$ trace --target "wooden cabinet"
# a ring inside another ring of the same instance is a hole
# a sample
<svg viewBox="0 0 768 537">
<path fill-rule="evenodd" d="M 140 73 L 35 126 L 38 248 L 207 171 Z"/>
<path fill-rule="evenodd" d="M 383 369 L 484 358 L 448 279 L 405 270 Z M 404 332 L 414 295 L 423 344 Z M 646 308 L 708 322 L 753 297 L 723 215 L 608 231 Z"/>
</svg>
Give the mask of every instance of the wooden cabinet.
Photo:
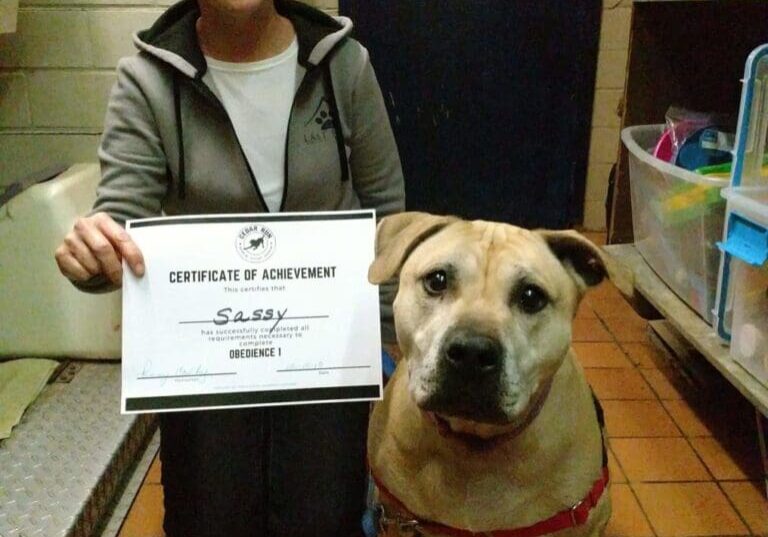
<svg viewBox="0 0 768 537">
<path fill-rule="evenodd" d="M 747 56 L 756 46 L 768 42 L 768 2 L 759 0 L 677 1 L 636 1 L 633 5 L 628 65 L 623 111 L 622 127 L 643 124 L 663 123 L 667 108 L 671 105 L 707 112 L 719 112 L 733 115 L 735 125 L 741 91 L 741 81 Z M 620 145 L 614 182 L 609 189 L 609 214 L 608 239 L 610 243 L 624 243 L 633 241 L 629 174 L 626 149 Z"/>
</svg>

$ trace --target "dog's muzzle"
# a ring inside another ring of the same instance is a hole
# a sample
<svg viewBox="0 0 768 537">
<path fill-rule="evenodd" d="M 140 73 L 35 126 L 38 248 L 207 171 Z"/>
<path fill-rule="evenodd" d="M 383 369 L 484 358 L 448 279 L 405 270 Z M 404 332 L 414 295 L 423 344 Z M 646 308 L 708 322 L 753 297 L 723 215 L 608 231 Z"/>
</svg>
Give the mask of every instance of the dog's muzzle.
<svg viewBox="0 0 768 537">
<path fill-rule="evenodd" d="M 508 419 L 500 406 L 503 382 L 504 348 L 496 338 L 483 334 L 467 330 L 457 330 L 450 333 L 444 341 L 434 379 L 434 388 L 431 394 L 420 402 L 419 406 L 425 411 L 437 413 L 444 416 L 458 417 L 485 423 L 504 424 Z"/>
<path fill-rule="evenodd" d="M 459 332 L 451 335 L 445 343 L 444 360 L 453 373 L 473 379 L 498 375 L 501 369 L 504 352 L 503 348 L 499 341 L 494 338 L 483 335 L 466 332 Z"/>
</svg>

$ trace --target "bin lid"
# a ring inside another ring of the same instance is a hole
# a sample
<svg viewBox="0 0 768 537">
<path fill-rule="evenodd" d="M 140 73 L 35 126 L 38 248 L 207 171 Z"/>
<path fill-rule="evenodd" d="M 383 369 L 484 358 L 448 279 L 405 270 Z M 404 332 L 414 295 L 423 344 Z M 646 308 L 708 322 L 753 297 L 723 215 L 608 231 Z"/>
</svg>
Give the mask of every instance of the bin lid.
<svg viewBox="0 0 768 537">
<path fill-rule="evenodd" d="M 734 150 L 734 161 L 732 178 L 732 185 L 766 184 L 766 168 L 764 168 L 767 145 L 765 135 L 768 118 L 768 44 L 764 44 L 753 50 L 746 61 L 738 122 L 736 142 Z"/>
</svg>

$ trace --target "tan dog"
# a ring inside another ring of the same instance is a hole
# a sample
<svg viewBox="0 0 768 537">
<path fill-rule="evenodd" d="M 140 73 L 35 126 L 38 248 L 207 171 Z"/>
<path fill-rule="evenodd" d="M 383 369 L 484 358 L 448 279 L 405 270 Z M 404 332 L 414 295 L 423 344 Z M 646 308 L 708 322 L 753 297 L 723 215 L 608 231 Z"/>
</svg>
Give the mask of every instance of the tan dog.
<svg viewBox="0 0 768 537">
<path fill-rule="evenodd" d="M 396 328 L 403 357 L 387 387 L 383 401 L 375 406 L 369 427 L 369 462 L 378 487 L 384 535 L 535 537 L 557 529 L 562 537 L 600 535 L 610 516 L 602 436 L 591 391 L 571 349 L 571 323 L 585 289 L 598 283 L 608 274 L 607 262 L 597 247 L 575 232 L 530 231 L 508 225 L 481 221 L 470 222 L 420 213 L 406 213 L 382 219 L 377 231 L 377 256 L 369 271 L 370 282 L 380 283 L 399 275 L 399 290 L 394 304 Z"/>
</svg>

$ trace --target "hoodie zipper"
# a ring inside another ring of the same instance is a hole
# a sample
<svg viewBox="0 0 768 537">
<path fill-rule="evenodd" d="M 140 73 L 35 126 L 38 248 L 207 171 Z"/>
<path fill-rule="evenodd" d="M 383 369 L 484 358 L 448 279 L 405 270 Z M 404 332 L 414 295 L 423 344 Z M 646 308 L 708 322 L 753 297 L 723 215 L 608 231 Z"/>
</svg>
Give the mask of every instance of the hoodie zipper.
<svg viewBox="0 0 768 537">
<path fill-rule="evenodd" d="M 249 175 L 260 201 L 266 212 L 272 212 L 266 202 L 261 191 L 253 171 L 238 137 L 233 123 L 222 103 L 213 93 L 207 85 L 198 78 L 192 79 L 192 86 L 204 97 L 217 107 L 225 116 L 232 132 L 239 149 Z M 297 90 L 291 105 L 284 149 L 285 158 L 284 171 L 284 187 L 280 207 L 278 212 L 282 212 L 286 203 L 289 182 L 288 173 L 288 147 L 290 136 L 290 127 L 297 96 L 305 84 L 309 71 L 307 71 Z"/>
</svg>

